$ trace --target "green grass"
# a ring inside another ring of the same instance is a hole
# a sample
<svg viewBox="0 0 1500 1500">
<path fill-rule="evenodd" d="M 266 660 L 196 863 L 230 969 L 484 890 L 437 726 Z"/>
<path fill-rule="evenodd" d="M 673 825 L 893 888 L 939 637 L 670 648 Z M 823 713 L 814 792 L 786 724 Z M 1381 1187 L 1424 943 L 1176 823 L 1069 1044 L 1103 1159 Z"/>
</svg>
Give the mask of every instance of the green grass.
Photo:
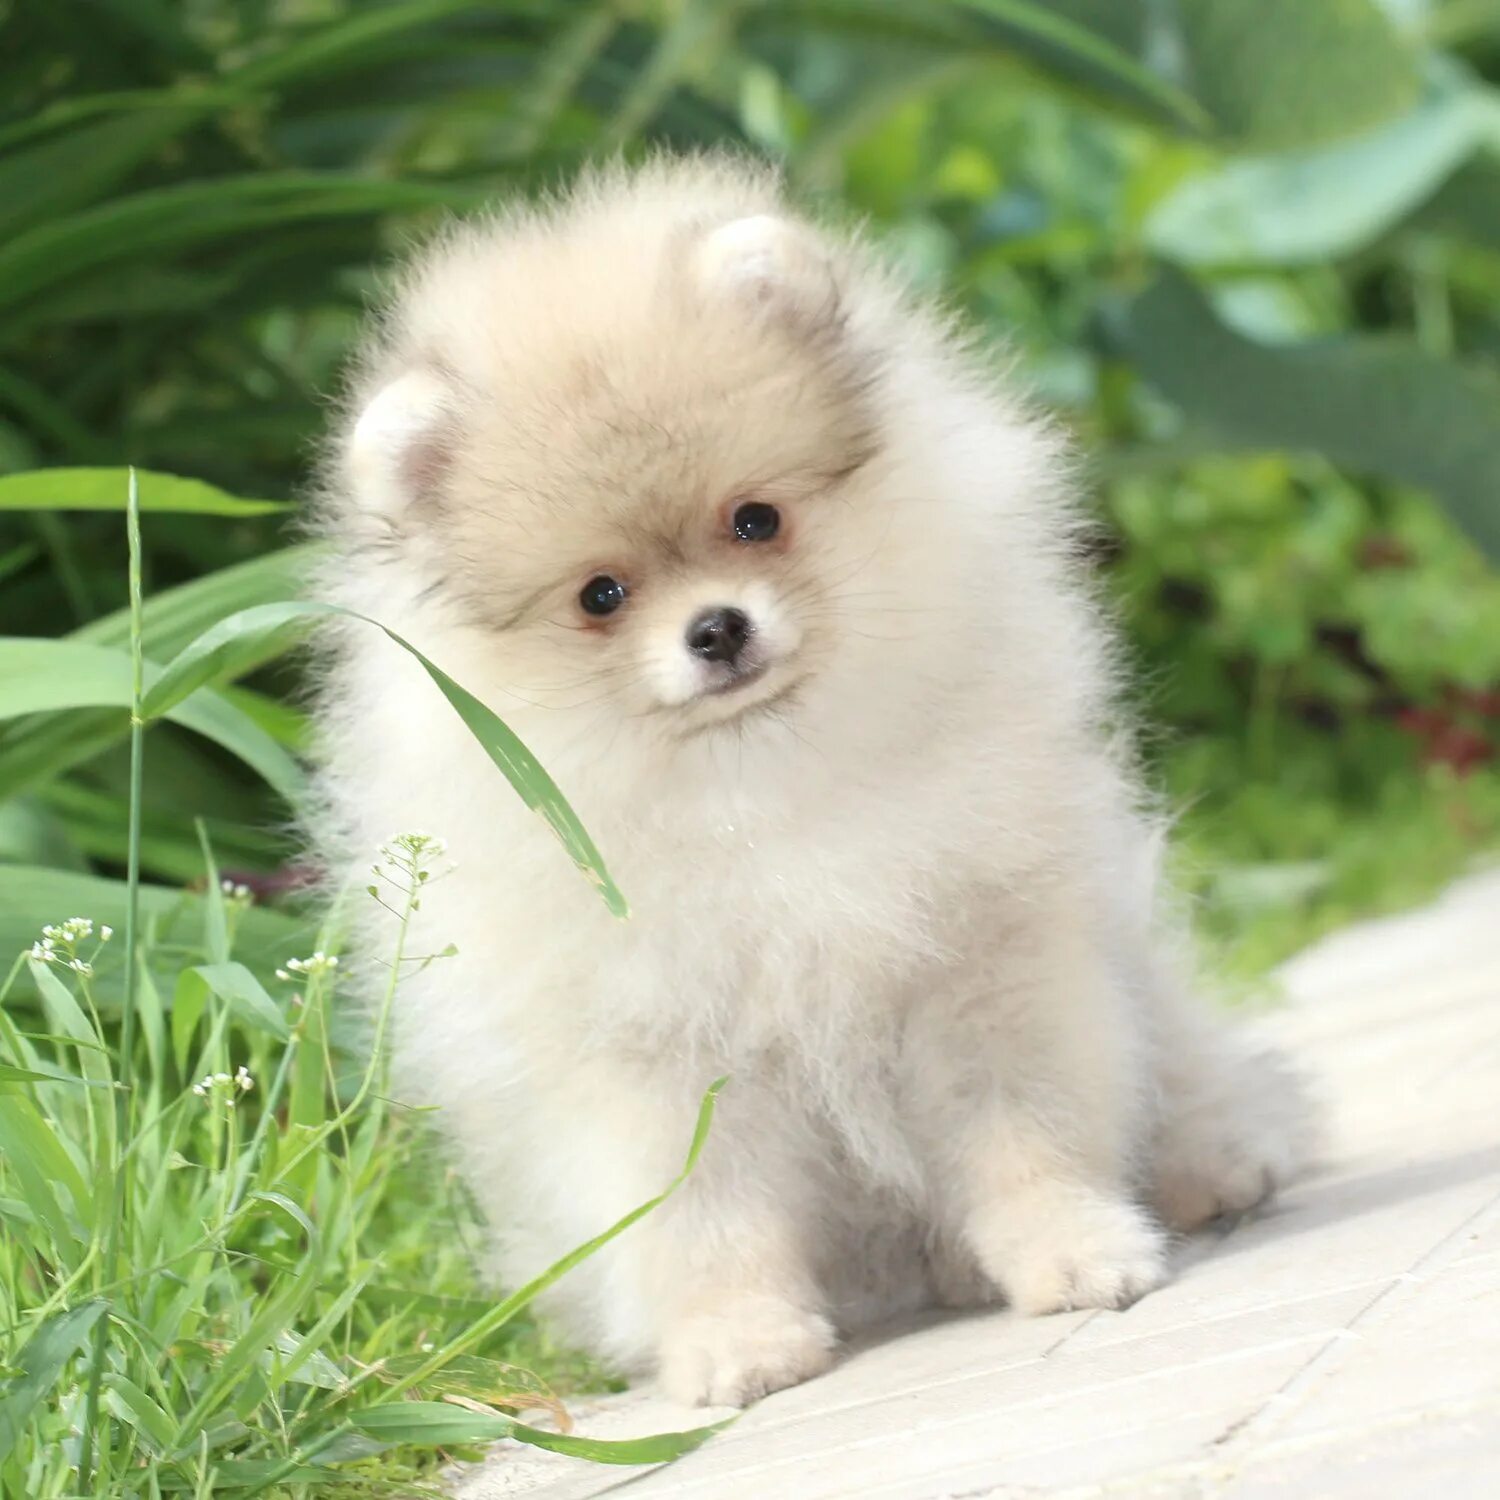
<svg viewBox="0 0 1500 1500">
<path fill-rule="evenodd" d="M 159 674 L 145 660 L 135 483 L 126 514 L 130 537 L 128 870 L 123 886 L 73 876 L 58 886 L 124 910 L 120 931 L 95 914 L 57 912 L 10 967 L 0 992 L 0 1494 L 26 1497 L 414 1493 L 437 1460 L 504 1436 L 607 1463 L 657 1463 L 699 1444 L 714 1428 L 613 1444 L 570 1437 L 559 1391 L 600 1373 L 550 1343 L 526 1316 L 533 1297 L 661 1200 L 646 1203 L 531 1284 L 498 1302 L 480 1295 L 471 1274 L 477 1227 L 420 1114 L 393 1099 L 386 1086 L 386 1022 L 404 976 L 443 957 L 405 952 L 407 925 L 426 885 L 442 876 L 440 840 L 399 833 L 378 853 L 377 898 L 389 916 L 388 978 L 367 1037 L 350 1046 L 335 1012 L 341 903 L 315 928 L 309 910 L 257 911 L 246 887 L 221 878 L 205 836 L 201 898 L 140 884 L 141 790 L 152 717 L 201 691 L 236 628 L 214 628 Z M 524 754 L 496 755 L 493 716 L 449 681 L 464 719 L 533 802 L 557 794 Z M 707 1095 L 683 1174 L 690 1170 L 709 1127 L 716 1086 Z M 590 872 L 608 900 L 617 895 L 601 868 Z M 552 1419 L 541 1428 L 517 1419 L 538 1412 Z M 305 957 L 283 949 L 296 935 Z"/>
</svg>

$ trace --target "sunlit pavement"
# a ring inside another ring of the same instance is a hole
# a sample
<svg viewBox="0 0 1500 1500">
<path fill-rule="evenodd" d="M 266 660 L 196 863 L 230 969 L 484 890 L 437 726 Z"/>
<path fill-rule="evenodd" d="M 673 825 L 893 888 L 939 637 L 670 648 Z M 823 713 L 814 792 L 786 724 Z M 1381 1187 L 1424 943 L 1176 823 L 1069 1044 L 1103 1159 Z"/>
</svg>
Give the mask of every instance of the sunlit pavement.
<svg viewBox="0 0 1500 1500">
<path fill-rule="evenodd" d="M 1274 1209 L 1183 1248 L 1176 1280 L 1131 1309 L 1022 1321 L 1003 1313 L 934 1322 L 857 1351 L 829 1376 L 767 1400 L 702 1450 L 659 1472 L 607 1469 L 507 1445 L 453 1483 L 460 1500 L 528 1494 L 546 1500 L 691 1496 L 714 1500 L 926 1500 L 1043 1495 L 1251 1499 L 1438 1496 L 1453 1500 L 1500 1496 L 1500 871 L 1459 884 L 1430 909 L 1344 931 L 1301 956 L 1283 971 L 1289 1006 L 1275 1021 L 1316 1075 L 1329 1108 L 1333 1134 L 1323 1170 L 1286 1193 Z M 678 1408 L 645 1391 L 573 1405 L 581 1433 L 610 1438 L 694 1426 L 715 1414 Z"/>
</svg>

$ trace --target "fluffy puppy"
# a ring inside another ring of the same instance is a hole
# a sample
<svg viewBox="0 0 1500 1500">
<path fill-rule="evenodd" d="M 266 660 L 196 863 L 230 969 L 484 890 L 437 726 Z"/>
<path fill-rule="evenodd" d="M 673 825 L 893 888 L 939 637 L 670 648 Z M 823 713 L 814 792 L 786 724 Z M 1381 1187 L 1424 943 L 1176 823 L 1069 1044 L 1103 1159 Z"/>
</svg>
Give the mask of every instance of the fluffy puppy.
<svg viewBox="0 0 1500 1500">
<path fill-rule="evenodd" d="M 571 798 L 632 905 L 628 922 L 611 917 L 407 655 L 364 626 L 330 636 L 322 719 L 330 764 L 324 850 L 336 867 L 413 825 L 446 837 L 457 869 L 424 899 L 412 951 L 460 950 L 401 985 L 394 1020 L 405 1096 L 435 1103 L 492 1227 L 495 1273 L 518 1283 L 660 1189 L 677 1171 L 705 1085 L 731 1074 L 702 1163 L 678 1195 L 558 1287 L 554 1307 L 577 1337 L 628 1369 L 656 1369 L 679 1398 L 737 1404 L 823 1371 L 840 1332 L 924 1303 L 1005 1300 L 1022 1314 L 1126 1305 L 1163 1279 L 1167 1233 L 1255 1204 L 1292 1167 L 1305 1128 L 1299 1096 L 1282 1067 L 1185 995 L 1173 935 L 1155 896 L 1157 834 L 1112 723 L 1111 637 L 1082 574 L 1064 443 L 999 382 L 972 341 L 905 287 L 856 236 L 802 218 L 764 170 L 720 159 L 667 160 L 589 175 L 564 197 L 469 224 L 417 255 L 369 346 L 330 464 L 322 512 L 337 554 L 320 587 L 404 634 L 513 724 Z"/>
</svg>

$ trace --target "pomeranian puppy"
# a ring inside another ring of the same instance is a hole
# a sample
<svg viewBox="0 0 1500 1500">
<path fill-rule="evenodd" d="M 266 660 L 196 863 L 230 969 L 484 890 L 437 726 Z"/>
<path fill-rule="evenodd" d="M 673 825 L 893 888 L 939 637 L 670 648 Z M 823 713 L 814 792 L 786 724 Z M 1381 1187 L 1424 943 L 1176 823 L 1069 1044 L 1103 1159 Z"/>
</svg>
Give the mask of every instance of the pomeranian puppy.
<svg viewBox="0 0 1500 1500">
<path fill-rule="evenodd" d="M 1186 994 L 1174 924 L 1158 898 L 1158 830 L 1120 737 L 1111 634 L 1085 575 L 1065 442 L 1007 389 L 972 336 L 906 286 L 855 233 L 820 225 L 789 207 L 773 173 L 736 160 L 694 157 L 598 171 L 555 200 L 459 227 L 417 255 L 371 339 L 329 464 L 321 513 L 335 552 L 320 589 L 402 633 L 515 727 L 571 799 L 632 906 L 629 921 L 612 917 L 410 657 L 375 630 L 350 624 L 329 636 L 321 719 L 330 765 L 320 839 L 329 864 L 362 868 L 391 834 L 415 827 L 446 837 L 455 871 L 426 892 L 407 952 L 459 951 L 401 984 L 393 1024 L 404 1097 L 435 1105 L 491 1227 L 495 1275 L 519 1284 L 659 1190 L 678 1172 L 706 1084 L 730 1074 L 703 1158 L 681 1191 L 555 1288 L 553 1308 L 576 1339 L 688 1401 L 738 1404 L 824 1371 L 842 1332 L 926 1304 L 1006 1302 L 1022 1314 L 1126 1306 L 1164 1278 L 1169 1234 L 1255 1205 L 1292 1169 L 1307 1129 L 1300 1093 L 1284 1065 Z M 370 954 L 391 941 L 371 920 Z"/>
</svg>

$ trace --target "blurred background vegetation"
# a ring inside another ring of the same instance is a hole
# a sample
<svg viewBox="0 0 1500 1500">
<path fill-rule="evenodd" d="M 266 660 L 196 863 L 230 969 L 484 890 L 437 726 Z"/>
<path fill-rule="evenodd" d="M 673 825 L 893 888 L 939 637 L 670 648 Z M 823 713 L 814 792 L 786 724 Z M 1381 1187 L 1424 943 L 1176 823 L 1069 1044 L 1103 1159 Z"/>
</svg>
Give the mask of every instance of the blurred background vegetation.
<svg viewBox="0 0 1500 1500">
<path fill-rule="evenodd" d="M 964 306 L 1078 434 L 1101 527 L 1100 556 L 1129 630 L 1158 782 L 1182 813 L 1182 868 L 1224 972 L 1254 973 L 1329 922 L 1417 897 L 1500 840 L 1500 587 L 1490 566 L 1500 540 L 1500 0 L 394 0 L 13 0 L 0 4 L 0 476 L 40 468 L 132 464 L 207 480 L 240 496 L 294 501 L 343 359 L 384 266 L 446 215 L 545 185 L 597 153 L 728 143 L 781 160 L 800 193 L 860 215 L 916 276 Z M 124 725 L 118 712 L 83 709 L 0 722 L 0 861 L 25 870 L 117 872 L 124 850 Z M 118 514 L 36 510 L 34 482 L 0 480 L 0 633 L 123 641 L 124 542 Z M 172 884 L 200 874 L 199 815 L 225 867 L 268 890 L 286 875 L 285 808 L 241 762 L 170 725 L 156 730 L 146 765 L 146 874 Z M 277 511 L 259 516 L 147 515 L 148 653 L 162 661 L 218 615 L 292 590 L 301 552 Z M 222 689 L 234 706 L 288 748 L 302 743 L 293 663 L 275 657 Z"/>
</svg>

